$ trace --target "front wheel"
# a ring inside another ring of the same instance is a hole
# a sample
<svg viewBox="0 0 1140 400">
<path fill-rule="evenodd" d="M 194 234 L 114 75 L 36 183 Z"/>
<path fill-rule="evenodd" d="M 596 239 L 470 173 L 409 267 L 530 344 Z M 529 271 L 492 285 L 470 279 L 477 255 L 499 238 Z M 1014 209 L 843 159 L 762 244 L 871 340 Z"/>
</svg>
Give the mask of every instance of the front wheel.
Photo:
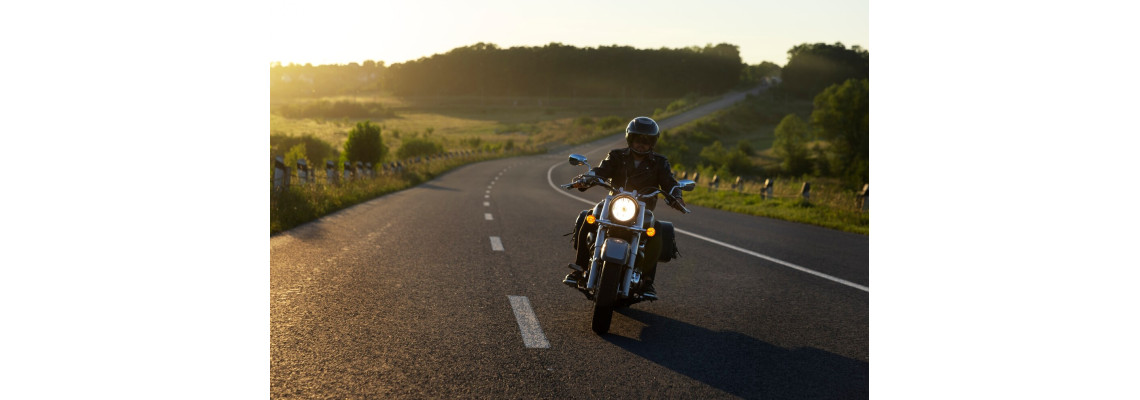
<svg viewBox="0 0 1140 400">
<path fill-rule="evenodd" d="M 612 314 L 617 295 L 617 291 L 622 270 L 622 265 L 614 263 L 604 262 L 601 267 L 600 280 L 596 293 L 592 324 L 592 328 L 597 334 L 602 335 L 607 333 L 611 324 Z"/>
</svg>

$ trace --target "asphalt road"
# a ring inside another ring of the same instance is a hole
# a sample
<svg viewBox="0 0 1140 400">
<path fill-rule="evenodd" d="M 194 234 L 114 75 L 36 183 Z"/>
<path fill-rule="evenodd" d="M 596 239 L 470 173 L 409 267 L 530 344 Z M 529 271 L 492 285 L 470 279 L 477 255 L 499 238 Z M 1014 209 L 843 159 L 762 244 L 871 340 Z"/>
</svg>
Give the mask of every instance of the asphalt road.
<svg viewBox="0 0 1140 400">
<path fill-rule="evenodd" d="M 490 161 L 462 167 L 422 185 L 350 208 L 271 238 L 271 393 L 274 398 L 697 398 L 827 399 L 868 397 L 868 237 L 794 223 L 736 214 L 694 206 L 688 216 L 659 206 L 658 217 L 674 222 L 679 229 L 732 247 L 686 234 L 677 236 L 682 257 L 659 267 L 656 288 L 661 301 L 640 303 L 615 314 L 609 336 L 598 336 L 589 329 L 592 302 L 560 282 L 575 254 L 566 237 L 578 212 L 605 195 L 602 190 L 564 192 L 551 187 L 585 170 L 565 163 L 570 151 L 587 155 L 595 166 L 608 149 L 622 146 L 617 137 L 554 154 Z M 661 122 L 667 130 L 687 116 Z"/>
</svg>

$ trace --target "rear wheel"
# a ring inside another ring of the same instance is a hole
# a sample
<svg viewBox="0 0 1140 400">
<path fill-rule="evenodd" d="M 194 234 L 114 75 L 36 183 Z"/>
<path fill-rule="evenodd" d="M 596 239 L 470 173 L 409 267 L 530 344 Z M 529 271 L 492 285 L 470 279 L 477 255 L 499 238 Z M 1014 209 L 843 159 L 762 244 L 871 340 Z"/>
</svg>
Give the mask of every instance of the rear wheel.
<svg viewBox="0 0 1140 400">
<path fill-rule="evenodd" d="M 597 334 L 602 335 L 607 333 L 611 324 L 612 314 L 617 295 L 617 290 L 623 266 L 619 264 L 606 262 L 602 266 L 598 288 L 596 292 L 592 324 L 592 328 Z"/>
</svg>

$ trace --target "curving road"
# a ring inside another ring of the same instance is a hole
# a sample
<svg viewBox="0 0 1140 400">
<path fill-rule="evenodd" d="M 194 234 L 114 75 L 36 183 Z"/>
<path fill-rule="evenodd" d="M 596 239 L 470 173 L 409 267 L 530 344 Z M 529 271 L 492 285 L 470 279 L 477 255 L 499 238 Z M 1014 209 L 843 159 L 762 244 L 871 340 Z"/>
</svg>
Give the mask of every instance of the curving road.
<svg viewBox="0 0 1140 400">
<path fill-rule="evenodd" d="M 567 236 L 577 212 L 604 196 L 603 190 L 565 192 L 552 187 L 585 170 L 566 164 L 566 153 L 585 153 L 595 165 L 607 150 L 624 145 L 618 136 L 549 155 L 489 161 L 462 167 L 427 183 L 350 208 L 271 238 L 271 392 L 274 398 L 703 398 L 823 399 L 868 397 L 868 237 L 777 220 L 753 217 L 693 206 L 693 214 L 683 215 L 663 206 L 657 213 L 686 232 L 677 238 L 682 257 L 660 267 L 656 285 L 661 301 L 638 304 L 615 315 L 609 336 L 598 336 L 589 329 L 591 303 L 577 291 L 560 284 L 574 255 Z M 666 129 L 743 97 L 741 93 L 661 123 Z"/>
</svg>

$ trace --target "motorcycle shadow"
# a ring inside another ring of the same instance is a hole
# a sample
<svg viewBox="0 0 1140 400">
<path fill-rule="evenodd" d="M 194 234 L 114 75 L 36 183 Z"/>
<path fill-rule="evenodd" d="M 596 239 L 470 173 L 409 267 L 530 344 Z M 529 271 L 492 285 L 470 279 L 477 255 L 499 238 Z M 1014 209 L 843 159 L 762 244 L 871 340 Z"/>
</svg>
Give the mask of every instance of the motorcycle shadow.
<svg viewBox="0 0 1140 400">
<path fill-rule="evenodd" d="M 786 349 L 732 331 L 714 331 L 641 310 L 625 308 L 615 311 L 646 325 L 637 339 L 613 335 L 604 335 L 605 340 L 647 360 L 736 396 L 749 399 L 856 399 L 869 397 L 869 367 L 866 361 L 856 360 L 815 348 Z"/>
</svg>

